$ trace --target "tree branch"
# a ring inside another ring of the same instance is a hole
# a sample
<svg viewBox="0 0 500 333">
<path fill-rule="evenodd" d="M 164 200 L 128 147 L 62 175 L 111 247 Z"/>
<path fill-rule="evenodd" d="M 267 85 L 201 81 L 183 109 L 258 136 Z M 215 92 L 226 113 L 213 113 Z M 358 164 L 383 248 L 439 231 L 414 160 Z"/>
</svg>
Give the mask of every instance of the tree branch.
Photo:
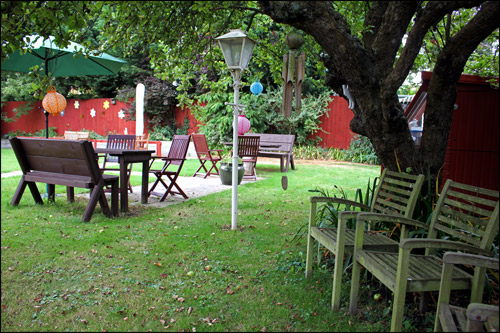
<svg viewBox="0 0 500 333">
<path fill-rule="evenodd" d="M 395 57 L 401 44 L 402 39 L 413 16 L 416 10 L 416 3 L 412 1 L 391 1 L 388 5 L 380 23 L 380 26 L 376 34 L 372 44 L 372 48 L 379 68 L 380 74 L 383 77 L 387 76 L 392 69 Z"/>
<path fill-rule="evenodd" d="M 363 32 L 363 43 L 365 48 L 370 49 L 375 38 L 376 33 L 377 33 L 382 22 L 383 16 L 387 9 L 389 2 L 387 1 L 375 1 L 370 9 L 367 14 L 367 16 L 364 22 L 364 26 L 367 30 L 368 28 L 371 30 Z"/>
<path fill-rule="evenodd" d="M 484 1 L 461 1 L 433 2 L 432 1 L 427 3 L 426 7 L 422 9 L 421 14 L 416 17 L 414 25 L 408 35 L 406 43 L 400 56 L 395 65 L 393 70 L 388 76 L 385 82 L 385 86 L 390 90 L 394 90 L 402 85 L 412 67 L 420 49 L 424 38 L 427 32 L 431 27 L 439 22 L 446 14 L 450 13 L 454 10 L 461 8 L 471 8 L 479 5 Z"/>
</svg>

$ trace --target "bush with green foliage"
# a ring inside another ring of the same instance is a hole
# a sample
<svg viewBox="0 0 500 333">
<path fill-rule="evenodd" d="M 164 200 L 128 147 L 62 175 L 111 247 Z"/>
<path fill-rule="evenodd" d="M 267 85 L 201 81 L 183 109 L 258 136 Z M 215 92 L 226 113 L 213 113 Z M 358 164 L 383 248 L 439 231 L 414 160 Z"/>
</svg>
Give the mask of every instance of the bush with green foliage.
<svg viewBox="0 0 500 333">
<path fill-rule="evenodd" d="M 301 108 L 300 112 L 294 108 L 290 117 L 285 118 L 281 110 L 282 100 L 282 88 L 278 88 L 256 95 L 246 93 L 244 88 L 240 96 L 240 104 L 245 105 L 244 113 L 251 123 L 251 132 L 258 133 L 296 134 L 296 144 L 315 144 L 319 139 L 309 138 L 313 133 L 320 131 L 319 118 L 328 110 L 327 106 L 331 99 L 331 92 L 324 92 L 316 96 L 309 95 L 302 98 Z M 201 131 L 206 135 L 209 145 L 216 145 L 222 142 L 232 140 L 233 109 L 224 102 L 233 102 L 233 93 L 225 92 L 212 92 L 204 94 L 199 97 L 199 104 L 192 107 L 191 111 L 197 120 L 205 124 Z"/>
<path fill-rule="evenodd" d="M 298 145 L 294 147 L 293 152 L 296 159 L 314 159 L 329 160 L 344 161 L 376 165 L 380 163 L 368 138 L 358 135 L 356 135 L 351 141 L 350 146 L 347 150 L 334 148 L 324 148 L 311 145 Z"/>
</svg>

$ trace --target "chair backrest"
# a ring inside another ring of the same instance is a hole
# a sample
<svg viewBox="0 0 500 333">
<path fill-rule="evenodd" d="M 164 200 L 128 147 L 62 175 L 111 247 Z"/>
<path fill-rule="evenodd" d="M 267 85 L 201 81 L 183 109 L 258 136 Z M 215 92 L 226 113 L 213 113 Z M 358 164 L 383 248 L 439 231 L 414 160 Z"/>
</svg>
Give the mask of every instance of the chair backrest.
<svg viewBox="0 0 500 333">
<path fill-rule="evenodd" d="M 128 149 L 132 150 L 135 149 L 136 135 L 116 135 L 110 134 L 107 138 L 106 148 L 111 149 Z M 118 162 L 118 156 L 112 156 L 107 153 L 105 158 L 106 162 Z"/>
<path fill-rule="evenodd" d="M 238 156 L 241 157 L 249 157 L 256 158 L 258 154 L 259 147 L 260 141 L 260 137 L 258 136 L 238 136 Z"/>
<path fill-rule="evenodd" d="M 384 169 L 379 184 L 376 188 L 372 202 L 370 211 L 377 213 L 385 213 L 398 214 L 407 218 L 411 218 L 417 202 L 420 191 L 424 181 L 424 176 L 422 175 L 415 176 L 391 171 Z"/>
<path fill-rule="evenodd" d="M 448 179 L 444 185 L 432 216 L 428 238 L 445 238 L 455 240 L 475 246 L 487 251 L 491 250 L 492 243 L 494 238 L 498 232 L 499 220 L 499 193 L 500 192 L 460 183 Z"/>
<path fill-rule="evenodd" d="M 192 133 L 191 136 L 198 158 L 201 158 L 206 156 L 209 155 L 209 150 L 205 134 L 197 133 Z"/>
<path fill-rule="evenodd" d="M 68 140 L 88 140 L 90 135 L 90 132 L 80 131 L 65 131 L 64 136 L 65 139 Z"/>
<path fill-rule="evenodd" d="M 135 149 L 142 150 L 146 150 L 148 149 L 149 139 L 149 133 L 141 135 L 136 135 L 136 144 Z"/>
<path fill-rule="evenodd" d="M 170 162 L 170 164 L 181 165 L 184 161 L 186 157 L 189 145 L 190 139 L 190 135 L 174 135 L 168 154 L 168 158 L 176 159 Z"/>
</svg>

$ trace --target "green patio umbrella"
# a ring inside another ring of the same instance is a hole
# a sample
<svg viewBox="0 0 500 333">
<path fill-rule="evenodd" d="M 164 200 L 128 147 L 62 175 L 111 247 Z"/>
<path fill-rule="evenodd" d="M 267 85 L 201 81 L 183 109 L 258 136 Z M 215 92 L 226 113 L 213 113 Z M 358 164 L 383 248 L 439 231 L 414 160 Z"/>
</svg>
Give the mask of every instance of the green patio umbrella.
<svg viewBox="0 0 500 333">
<path fill-rule="evenodd" d="M 18 50 L 10 54 L 1 64 L 1 70 L 5 70 L 21 72 L 30 72 L 30 68 L 37 65 L 44 68 L 44 73 L 53 77 L 63 77 L 93 75 L 112 75 L 118 73 L 122 65 L 127 62 L 105 53 L 92 52 L 86 57 L 87 50 L 82 45 L 72 42 L 66 48 L 58 47 L 55 43 L 55 39 L 52 35 L 45 39 L 36 35 L 31 35 L 24 38 L 26 45 L 27 52 L 23 54 Z M 80 50 L 84 54 L 77 54 Z"/>
<path fill-rule="evenodd" d="M 94 75 L 112 75 L 118 73 L 122 65 L 127 62 L 105 53 L 88 52 L 82 45 L 72 42 L 66 47 L 58 47 L 55 42 L 55 37 L 49 36 L 47 39 L 37 35 L 33 35 L 24 37 L 26 53 L 22 54 L 19 49 L 8 55 L 1 64 L 1 70 L 21 72 L 30 72 L 32 67 L 37 65 L 44 70 L 45 75 L 52 77 L 64 77 Z M 41 108 L 44 112 L 45 116 L 46 138 L 48 138 L 48 112 Z M 47 185 L 47 193 L 49 200 L 53 201 L 54 195 Z"/>
</svg>

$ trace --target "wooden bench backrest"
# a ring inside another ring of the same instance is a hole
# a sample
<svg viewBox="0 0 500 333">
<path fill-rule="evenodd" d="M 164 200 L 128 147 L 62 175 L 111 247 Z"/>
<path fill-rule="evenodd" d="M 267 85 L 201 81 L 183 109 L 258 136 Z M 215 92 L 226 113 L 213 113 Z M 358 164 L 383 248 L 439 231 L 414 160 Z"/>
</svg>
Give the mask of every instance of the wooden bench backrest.
<svg viewBox="0 0 500 333">
<path fill-rule="evenodd" d="M 291 152 L 293 148 L 295 137 L 295 135 L 291 134 L 266 134 L 252 133 L 247 136 L 260 136 L 260 145 L 264 145 L 268 144 L 275 145 L 280 145 L 280 147 L 273 148 L 263 147 L 262 149 L 266 150 L 270 150 L 283 151 Z"/>
<path fill-rule="evenodd" d="M 499 218 L 499 192 L 492 190 L 476 187 L 455 182 L 449 179 L 445 184 L 442 190 L 431 220 L 428 238 L 441 238 L 445 235 L 452 239 L 476 246 L 489 252 L 494 238 L 498 234 Z"/>
<path fill-rule="evenodd" d="M 80 140 L 65 140 L 32 138 L 10 138 L 11 145 L 20 164 L 23 174 L 33 171 L 39 171 L 92 177 L 91 178 L 95 184 L 101 177 L 95 152 L 90 141 Z"/>
<path fill-rule="evenodd" d="M 380 213 L 385 213 L 398 214 L 411 219 L 424 179 L 424 175 L 419 175 L 417 176 L 399 173 L 384 169 L 381 177 L 380 182 L 375 191 L 373 200 L 371 204 L 371 212 Z"/>
</svg>

